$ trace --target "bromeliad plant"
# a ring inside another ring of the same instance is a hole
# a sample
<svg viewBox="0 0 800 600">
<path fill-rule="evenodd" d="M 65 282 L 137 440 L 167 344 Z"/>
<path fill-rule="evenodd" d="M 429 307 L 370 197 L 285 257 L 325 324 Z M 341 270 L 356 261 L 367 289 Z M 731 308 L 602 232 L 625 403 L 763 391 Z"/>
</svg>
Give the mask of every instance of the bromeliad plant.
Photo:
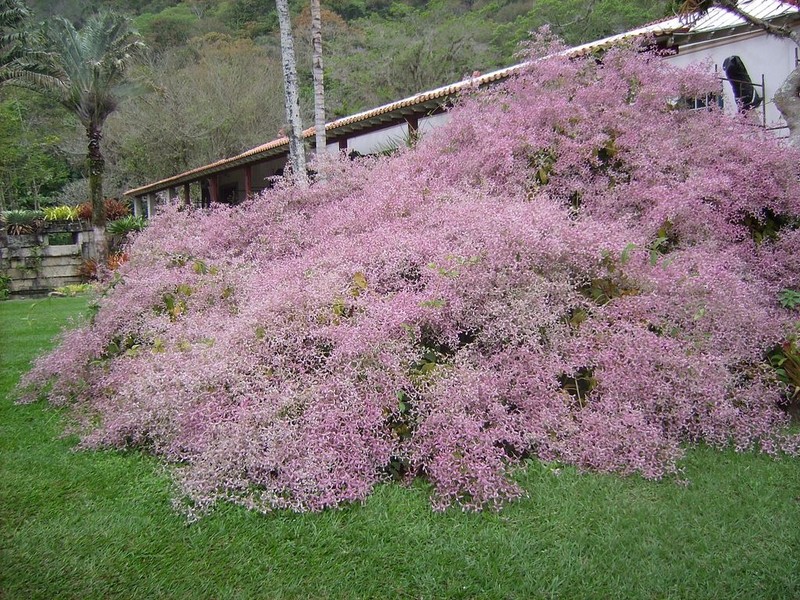
<svg viewBox="0 0 800 600">
<path fill-rule="evenodd" d="M 78 212 L 76 207 L 61 205 L 62 206 L 48 207 L 43 208 L 44 220 L 53 222 L 56 221 L 73 221 L 78 219 Z"/>
<path fill-rule="evenodd" d="M 468 96 L 452 111 L 450 124 L 389 159 L 344 161 L 311 188 L 280 187 L 241 206 L 198 212 L 167 210 L 132 242 L 128 261 L 111 281 L 92 324 L 65 335 L 58 350 L 40 360 L 25 380 L 32 396 L 45 392 L 52 403 L 70 407 L 84 447 L 143 448 L 174 464 L 183 508 L 197 516 L 222 499 L 260 510 L 318 510 L 364 499 L 379 481 L 423 477 L 433 486 L 433 506 L 494 507 L 520 494 L 512 468 L 528 457 L 573 464 L 585 469 L 659 478 L 675 474 L 687 442 L 797 454 L 798 440 L 782 430 L 788 419 L 780 407 L 783 386 L 764 356 L 789 335 L 795 315 L 776 299 L 799 280 L 800 155 L 737 118 L 712 111 L 674 111 L 671 99 L 703 95 L 719 86 L 714 75 L 697 68 L 674 70 L 652 55 L 614 48 L 602 59 L 544 58 L 504 86 Z M 756 241 L 742 215 L 770 215 L 786 216 Z"/>
<path fill-rule="evenodd" d="M 0 220 L 5 226 L 7 232 L 12 235 L 21 235 L 34 233 L 40 230 L 44 216 L 43 211 L 31 210 L 8 210 L 0 214 Z"/>
<path fill-rule="evenodd" d="M 130 240 L 130 234 L 142 231 L 146 226 L 146 220 L 140 216 L 128 215 L 107 223 L 106 232 L 111 236 L 109 240 L 109 248 L 110 250 L 109 263 L 110 268 L 114 269 L 117 267 L 111 267 L 114 255 L 123 256 L 125 246 Z M 121 264 L 125 259 L 118 263 Z"/>
<path fill-rule="evenodd" d="M 106 198 L 103 202 L 106 221 L 113 221 L 130 215 L 130 209 L 127 203 L 120 201 L 115 198 Z M 93 217 L 93 212 L 91 203 L 87 202 L 81 204 L 76 207 L 78 218 L 88 221 L 91 221 Z"/>
<path fill-rule="evenodd" d="M 109 222 L 106 227 L 107 232 L 112 235 L 123 237 L 130 233 L 139 232 L 145 228 L 147 223 L 145 219 L 140 216 L 128 215 Z"/>
<path fill-rule="evenodd" d="M 100 275 L 104 272 L 109 273 L 116 271 L 119 267 L 126 263 L 128 259 L 128 254 L 121 251 L 116 251 L 110 253 L 107 257 L 104 265 L 99 266 L 96 260 L 92 259 L 88 259 L 82 262 L 78 269 L 78 274 L 85 283 L 93 282 L 97 280 Z"/>
</svg>

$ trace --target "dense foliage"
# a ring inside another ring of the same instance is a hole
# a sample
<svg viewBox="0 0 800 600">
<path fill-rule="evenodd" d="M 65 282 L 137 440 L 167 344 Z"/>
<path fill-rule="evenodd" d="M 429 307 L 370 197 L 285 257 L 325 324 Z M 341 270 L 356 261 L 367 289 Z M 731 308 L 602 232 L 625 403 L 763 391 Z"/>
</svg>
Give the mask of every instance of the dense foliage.
<svg viewBox="0 0 800 600">
<path fill-rule="evenodd" d="M 20 207 L 39 208 L 45 197 L 52 197 L 73 177 L 80 173 L 64 145 L 67 139 L 71 139 L 74 130 L 65 120 L 64 116 L 44 99 L 24 90 L 9 90 L 0 97 L 0 191 L 0 209 Z"/>
<path fill-rule="evenodd" d="M 787 418 L 778 406 L 783 388 L 765 356 L 790 334 L 797 313 L 779 303 L 779 291 L 797 287 L 800 271 L 798 155 L 748 124 L 715 111 L 677 109 L 677 98 L 702 96 L 719 86 L 712 73 L 671 68 L 652 55 L 613 49 L 600 58 L 545 58 L 505 86 L 469 95 L 452 113 L 452 123 L 392 158 L 331 164 L 327 179 L 306 190 L 280 188 L 239 207 L 202 211 L 168 210 L 132 243 L 129 260 L 112 280 L 91 325 L 67 334 L 58 350 L 39 361 L 25 382 L 48 393 L 51 402 L 71 408 L 85 447 L 144 448 L 174 464 L 185 508 L 193 515 L 224 499 L 259 509 L 317 510 L 364 498 L 380 480 L 423 476 L 434 485 L 434 506 L 493 507 L 519 494 L 510 470 L 527 456 L 560 461 L 587 469 L 658 478 L 677 473 L 684 442 L 797 453 L 798 439 L 782 432 Z"/>
</svg>

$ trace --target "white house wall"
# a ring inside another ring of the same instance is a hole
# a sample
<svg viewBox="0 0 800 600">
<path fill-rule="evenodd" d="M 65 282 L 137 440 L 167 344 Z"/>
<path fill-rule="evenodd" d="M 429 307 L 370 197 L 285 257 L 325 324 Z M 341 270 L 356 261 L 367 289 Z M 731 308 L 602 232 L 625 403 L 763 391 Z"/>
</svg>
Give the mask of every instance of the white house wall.
<svg viewBox="0 0 800 600">
<path fill-rule="evenodd" d="M 363 155 L 374 154 L 405 144 L 408 137 L 408 126 L 404 123 L 399 125 L 388 127 L 361 135 L 348 138 L 347 152 L 355 151 Z"/>
<path fill-rule="evenodd" d="M 422 135 L 449 122 L 450 118 L 450 113 L 445 112 L 420 118 L 418 122 L 418 132 Z"/>
<path fill-rule="evenodd" d="M 333 156 L 337 156 L 340 152 L 339 141 L 335 141 L 327 144 L 326 149 L 327 154 Z"/>
<path fill-rule="evenodd" d="M 356 135 L 348 138 L 347 145 L 347 152 L 356 151 L 363 155 L 375 154 L 405 144 L 409 135 L 408 125 L 404 123 L 394 126 L 388 127 L 361 135 Z M 447 112 L 418 118 L 418 131 L 422 135 L 446 124 L 450 120 L 450 116 Z M 327 145 L 327 151 L 332 154 L 338 154 L 340 150 L 337 142 Z"/>
<path fill-rule="evenodd" d="M 756 88 L 766 103 L 766 117 L 767 125 L 783 124 L 779 113 L 772 100 L 776 91 L 794 68 L 795 62 L 795 44 L 790 40 L 767 35 L 761 31 L 720 39 L 681 46 L 679 54 L 666 58 L 668 62 L 681 67 L 711 59 L 721 77 L 725 77 L 723 66 L 725 59 L 731 56 L 740 56 L 754 84 L 760 84 L 763 73 L 765 82 L 765 90 L 763 94 L 760 88 Z M 730 83 L 723 81 L 724 103 L 726 110 L 734 111 L 736 106 Z"/>
</svg>

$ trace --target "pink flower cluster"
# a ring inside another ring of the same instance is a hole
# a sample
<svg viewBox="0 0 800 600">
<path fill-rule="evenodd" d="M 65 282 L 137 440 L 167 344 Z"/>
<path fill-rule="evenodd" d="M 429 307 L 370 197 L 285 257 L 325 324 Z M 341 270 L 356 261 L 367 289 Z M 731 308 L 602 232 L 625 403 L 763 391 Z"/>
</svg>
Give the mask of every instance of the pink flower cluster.
<svg viewBox="0 0 800 600">
<path fill-rule="evenodd" d="M 167 209 L 130 246 L 130 260 L 108 286 L 92 323 L 66 334 L 58 349 L 39 360 L 24 382 L 34 395 L 45 391 L 53 403 L 69 406 L 85 447 L 143 448 L 174 464 L 183 508 L 198 515 L 223 499 L 258 509 L 318 510 L 364 499 L 382 480 L 423 477 L 432 483 L 434 507 L 492 508 L 520 494 L 512 469 L 527 457 L 573 464 L 586 469 L 659 478 L 676 472 L 686 442 L 796 452 L 797 441 L 784 433 L 786 418 L 777 405 L 781 390 L 764 354 L 788 335 L 795 317 L 777 303 L 778 291 L 799 283 L 800 154 L 765 135 L 744 117 L 723 116 L 718 110 L 685 111 L 675 101 L 717 90 L 716 78 L 701 68 L 676 71 L 651 54 L 617 48 L 599 57 L 535 59 L 528 71 L 506 84 L 462 99 L 449 124 L 395 157 L 328 164 L 326 178 L 305 190 L 283 185 L 239 207 L 189 212 Z"/>
</svg>

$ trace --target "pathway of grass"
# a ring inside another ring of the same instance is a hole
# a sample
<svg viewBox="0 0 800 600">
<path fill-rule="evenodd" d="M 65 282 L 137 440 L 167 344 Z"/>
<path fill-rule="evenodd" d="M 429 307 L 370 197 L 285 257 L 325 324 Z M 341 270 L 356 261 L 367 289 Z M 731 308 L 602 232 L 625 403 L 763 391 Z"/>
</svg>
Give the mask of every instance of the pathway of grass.
<svg viewBox="0 0 800 600">
<path fill-rule="evenodd" d="M 59 439 L 59 414 L 41 405 L 15 406 L 7 396 L 28 363 L 66 319 L 86 307 L 82 299 L 0 302 L 0 595 L 1 599 L 180 598 L 651 598 L 800 599 L 800 461 L 697 449 L 685 461 L 690 486 L 582 474 L 533 464 L 522 477 L 530 497 L 494 514 L 431 513 L 424 485 L 381 487 L 365 505 L 313 515 L 283 513 L 263 516 L 228 506 L 190 527 L 170 507 L 170 482 L 153 459 L 130 453 L 70 451 L 74 440 Z"/>
</svg>

